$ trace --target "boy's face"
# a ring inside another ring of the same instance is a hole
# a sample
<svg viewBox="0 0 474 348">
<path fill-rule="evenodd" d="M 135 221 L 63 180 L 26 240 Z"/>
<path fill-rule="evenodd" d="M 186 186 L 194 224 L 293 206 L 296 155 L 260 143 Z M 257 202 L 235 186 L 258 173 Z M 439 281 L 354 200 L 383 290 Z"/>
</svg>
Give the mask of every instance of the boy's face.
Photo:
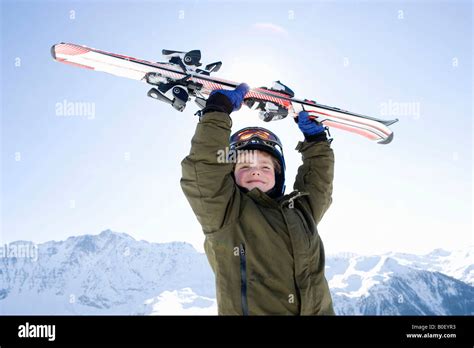
<svg viewBox="0 0 474 348">
<path fill-rule="evenodd" d="M 258 188 L 263 192 L 267 192 L 273 188 L 275 184 L 275 178 L 274 165 L 271 154 L 258 150 L 254 150 L 252 156 L 239 156 L 234 172 L 236 183 L 240 186 L 250 190 L 254 188 Z"/>
</svg>

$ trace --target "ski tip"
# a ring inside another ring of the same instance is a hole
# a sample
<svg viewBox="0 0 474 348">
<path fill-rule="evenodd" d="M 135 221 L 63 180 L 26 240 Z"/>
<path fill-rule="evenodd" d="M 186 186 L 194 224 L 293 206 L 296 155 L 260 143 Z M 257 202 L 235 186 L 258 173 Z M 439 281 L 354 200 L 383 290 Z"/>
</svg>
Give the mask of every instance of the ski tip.
<svg viewBox="0 0 474 348">
<path fill-rule="evenodd" d="M 381 123 L 385 125 L 385 126 L 389 126 L 399 121 L 399 119 L 387 120 L 379 120 L 375 119 L 376 121 Z"/>
<path fill-rule="evenodd" d="M 55 49 L 57 45 L 54 45 L 52 46 L 50 52 L 51 50 L 51 55 L 55 61 L 56 59 L 56 51 Z"/>
<path fill-rule="evenodd" d="M 398 117 L 397 119 L 392 120 L 388 121 L 386 121 L 385 125 L 389 126 L 399 121 Z"/>
<path fill-rule="evenodd" d="M 382 140 L 377 143 L 379 144 L 389 144 L 393 139 L 394 135 L 393 131 L 387 138 Z"/>
<path fill-rule="evenodd" d="M 56 59 L 57 61 L 56 52 L 56 51 L 58 47 L 64 45 L 68 45 L 64 42 L 60 42 L 60 43 L 55 44 L 51 46 L 50 53 L 51 51 L 51 55 L 55 61 Z"/>
</svg>

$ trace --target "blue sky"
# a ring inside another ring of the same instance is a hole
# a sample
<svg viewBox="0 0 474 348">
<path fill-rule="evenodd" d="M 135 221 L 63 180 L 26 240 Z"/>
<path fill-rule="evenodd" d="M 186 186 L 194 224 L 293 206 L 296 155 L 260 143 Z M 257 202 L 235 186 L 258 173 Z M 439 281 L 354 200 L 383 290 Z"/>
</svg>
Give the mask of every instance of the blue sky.
<svg viewBox="0 0 474 348">
<path fill-rule="evenodd" d="M 473 245 L 472 224 L 472 116 L 472 3 L 468 1 L 427 2 L 365 1 L 360 2 L 270 1 L 205 1 L 183 2 L 161 1 L 127 2 L 92 1 L 76 2 L 2 1 L 1 32 L 2 36 L 1 201 L 1 243 L 22 239 L 38 242 L 64 239 L 71 235 L 96 234 L 108 228 L 153 242 L 185 240 L 202 250 L 203 235 L 179 185 L 181 160 L 188 152 L 197 120 L 193 114 L 198 108 L 191 102 L 182 114 L 145 96 L 149 86 L 138 82 L 56 63 L 50 57 L 50 46 L 60 42 L 70 42 L 153 61 L 162 61 L 161 49 L 201 50 L 203 64 L 221 60 L 224 64 L 216 76 L 260 87 L 278 79 L 290 86 L 299 97 L 385 119 L 399 118 L 400 122 L 391 126 L 396 135 L 390 145 L 380 145 L 360 137 L 337 130 L 331 131 L 336 159 L 333 204 L 318 228 L 328 252 L 381 252 L 392 251 L 425 252 L 441 247 L 450 249 Z M 286 186 L 290 188 L 301 158 L 294 149 L 301 135 L 291 119 L 265 124 L 250 110 L 244 108 L 233 114 L 234 130 L 251 125 L 265 126 L 276 132 L 284 143 L 288 169 Z M 85 102 L 94 107 L 94 115 L 60 116 L 56 106 L 64 102 Z M 411 107 L 403 114 L 397 114 L 394 105 Z"/>
</svg>

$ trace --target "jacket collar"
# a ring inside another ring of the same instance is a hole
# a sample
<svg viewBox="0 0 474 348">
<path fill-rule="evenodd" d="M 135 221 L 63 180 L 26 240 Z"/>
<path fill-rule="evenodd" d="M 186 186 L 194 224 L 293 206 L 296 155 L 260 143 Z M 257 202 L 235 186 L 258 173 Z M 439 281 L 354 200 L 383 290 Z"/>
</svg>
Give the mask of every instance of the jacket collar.
<svg viewBox="0 0 474 348">
<path fill-rule="evenodd" d="M 255 201 L 262 205 L 269 207 L 278 208 L 282 207 L 286 205 L 293 206 L 293 202 L 303 196 L 309 195 L 309 193 L 296 190 L 292 192 L 277 199 L 271 199 L 268 195 L 257 188 L 255 188 L 250 191 L 246 194 L 249 196 Z"/>
<path fill-rule="evenodd" d="M 294 206 L 294 201 L 304 196 L 308 196 L 310 194 L 309 193 L 296 190 L 295 190 L 289 194 L 284 196 L 279 199 L 279 205 L 282 207 L 286 205 L 287 205 L 291 208 L 295 207 Z"/>
</svg>

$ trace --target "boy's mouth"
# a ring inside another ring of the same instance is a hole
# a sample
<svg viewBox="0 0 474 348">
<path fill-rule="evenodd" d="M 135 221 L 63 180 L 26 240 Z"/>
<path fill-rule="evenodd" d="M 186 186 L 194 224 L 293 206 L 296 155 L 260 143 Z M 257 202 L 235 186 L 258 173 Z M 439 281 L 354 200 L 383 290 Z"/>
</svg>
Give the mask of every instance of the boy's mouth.
<svg viewBox="0 0 474 348">
<path fill-rule="evenodd" d="M 265 182 L 260 180 L 253 180 L 246 182 L 249 184 L 254 183 L 258 183 L 265 184 Z"/>
</svg>

